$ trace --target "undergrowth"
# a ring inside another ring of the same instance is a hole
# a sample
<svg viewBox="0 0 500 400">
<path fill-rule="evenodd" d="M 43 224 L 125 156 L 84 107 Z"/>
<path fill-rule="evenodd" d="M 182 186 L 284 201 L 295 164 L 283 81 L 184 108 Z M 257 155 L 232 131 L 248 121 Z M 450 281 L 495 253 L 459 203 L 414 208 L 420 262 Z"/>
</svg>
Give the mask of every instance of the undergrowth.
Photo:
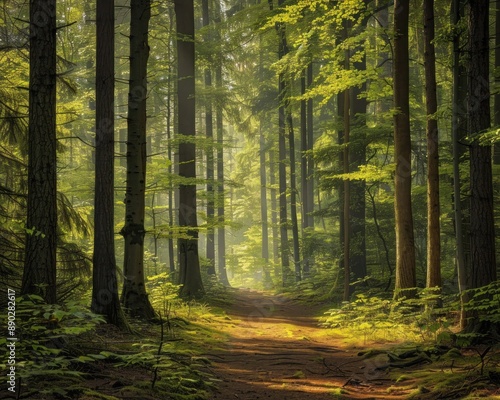
<svg viewBox="0 0 500 400">
<path fill-rule="evenodd" d="M 15 345 L 16 361 L 16 392 L 11 398 L 48 399 L 102 399 L 111 400 L 123 398 L 194 400 L 207 398 L 216 381 L 208 370 L 209 362 L 201 353 L 221 342 L 225 336 L 218 329 L 217 321 L 224 317 L 224 312 L 201 301 L 184 301 L 178 297 L 179 287 L 170 282 L 166 273 L 148 279 L 148 286 L 151 302 L 158 314 L 160 322 L 155 324 L 134 320 L 129 321 L 134 334 L 122 332 L 105 322 L 101 316 L 91 313 L 83 302 L 67 301 L 60 305 L 48 305 L 38 296 L 25 296 L 16 298 L 16 332 L 18 339 Z M 214 283 L 207 288 L 218 303 L 223 304 L 228 301 L 224 289 Z M 0 346 L 7 350 L 7 338 L 1 337 Z M 3 369 L 7 369 L 8 364 L 0 364 Z"/>
<path fill-rule="evenodd" d="M 328 310 L 320 320 L 320 325 L 328 329 L 333 334 L 345 338 L 345 342 L 354 346 L 371 349 L 360 353 L 366 359 L 372 354 L 380 358 L 368 362 L 367 366 L 371 366 L 373 376 L 390 376 L 396 383 L 388 393 L 412 390 L 408 398 L 423 400 L 441 398 L 467 398 L 473 393 L 479 397 L 490 396 L 500 384 L 500 352 L 498 334 L 495 330 L 500 320 L 500 297 L 499 282 L 467 292 L 468 300 L 465 310 L 482 325 L 492 327 L 488 332 L 462 332 L 458 325 L 458 316 L 459 302 L 457 296 L 444 296 L 433 290 L 415 289 L 417 293 L 416 298 L 395 300 L 380 293 L 357 293 L 352 301 L 342 303 L 339 307 Z"/>
<path fill-rule="evenodd" d="M 370 342 L 393 342 L 397 341 L 410 342 L 432 342 L 437 344 L 449 341 L 453 334 L 454 317 L 447 309 L 435 307 L 438 302 L 436 295 L 431 291 L 422 290 L 418 299 L 408 299 L 402 298 L 397 300 L 381 295 L 377 296 L 371 293 L 356 293 L 354 300 L 350 302 L 343 302 L 340 307 L 328 310 L 320 320 L 321 326 L 335 330 L 350 339 L 354 344 L 365 345 Z"/>
</svg>

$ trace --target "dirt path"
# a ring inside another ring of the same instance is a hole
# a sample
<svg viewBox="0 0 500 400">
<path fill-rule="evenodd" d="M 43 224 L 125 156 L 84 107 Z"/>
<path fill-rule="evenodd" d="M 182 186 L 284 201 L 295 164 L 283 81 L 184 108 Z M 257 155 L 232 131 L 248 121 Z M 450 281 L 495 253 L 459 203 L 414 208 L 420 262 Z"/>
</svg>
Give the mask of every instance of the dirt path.
<svg viewBox="0 0 500 400">
<path fill-rule="evenodd" d="M 327 336 L 325 330 L 318 327 L 313 316 L 318 314 L 318 309 L 305 306 L 282 297 L 268 295 L 255 291 L 242 289 L 235 292 L 235 303 L 228 313 L 231 320 L 227 327 L 227 332 L 231 338 L 225 349 L 209 356 L 213 364 L 213 371 L 220 380 L 219 389 L 212 398 L 222 400 L 238 399 L 315 400 L 350 399 L 404 399 L 404 392 L 393 391 L 389 393 L 387 389 L 392 383 L 384 373 L 375 370 L 376 366 L 372 361 L 365 362 L 356 355 L 356 351 L 346 351 L 338 341 Z"/>
</svg>

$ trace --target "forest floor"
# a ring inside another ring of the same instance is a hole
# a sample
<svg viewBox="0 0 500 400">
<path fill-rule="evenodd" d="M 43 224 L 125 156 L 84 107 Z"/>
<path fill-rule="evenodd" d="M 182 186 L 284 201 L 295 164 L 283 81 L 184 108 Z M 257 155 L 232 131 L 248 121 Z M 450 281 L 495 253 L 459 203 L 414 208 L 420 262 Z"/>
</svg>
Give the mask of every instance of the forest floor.
<svg viewBox="0 0 500 400">
<path fill-rule="evenodd" d="M 500 399 L 500 351 L 493 346 L 458 348 L 418 342 L 379 340 L 360 332 L 349 335 L 336 329 L 326 329 L 319 325 L 319 319 L 332 304 L 310 304 L 286 296 L 246 289 L 228 289 L 218 301 L 211 303 L 176 303 L 165 316 L 164 325 L 135 322 L 132 333 L 123 332 L 110 325 L 100 325 L 93 331 L 68 341 L 67 354 L 71 362 L 64 364 L 61 357 L 55 357 L 49 369 L 34 370 L 29 378 L 18 382 L 19 389 L 15 397 L 5 390 L 0 390 L 0 399 L 8 398 L 42 400 L 123 400 L 130 399 L 153 400 L 167 399 L 184 400 L 262 400 L 402 399 L 421 400 L 450 399 Z M 408 358 L 402 354 L 413 354 Z"/>
<path fill-rule="evenodd" d="M 246 289 L 234 291 L 233 306 L 226 312 L 230 320 L 225 331 L 229 339 L 223 350 L 207 355 L 213 363 L 211 369 L 221 381 L 212 399 L 224 400 L 235 399 L 325 400 L 340 399 L 403 399 L 411 392 L 407 384 L 397 385 L 386 372 L 376 370 L 378 363 L 372 359 L 364 360 L 357 355 L 361 349 L 347 348 L 340 338 L 331 337 L 325 329 L 318 326 L 317 315 L 321 315 L 325 307 L 320 305 L 312 306 L 282 297 Z"/>
<path fill-rule="evenodd" d="M 380 369 L 387 361 L 386 355 L 366 359 L 358 355 L 362 351 L 374 347 L 388 351 L 403 344 L 373 344 L 361 347 L 346 346 L 343 338 L 319 326 L 317 317 L 326 309 L 324 305 L 309 305 L 282 297 L 247 289 L 240 289 L 233 292 L 233 305 L 227 312 L 228 323 L 224 329 L 229 339 L 223 349 L 208 355 L 212 363 L 211 370 L 220 381 L 216 392 L 211 399 L 223 400 L 236 399 L 254 400 L 258 399 L 311 400 L 353 399 L 402 399 L 410 397 L 414 399 L 442 399 L 479 398 L 500 399 L 500 390 L 493 385 L 466 398 L 466 379 L 457 374 L 461 382 L 447 389 L 448 395 L 441 389 L 433 394 L 433 388 L 424 388 L 420 380 L 412 378 L 411 373 L 426 371 L 423 376 L 446 372 L 441 365 L 417 365 L 395 374 L 389 369 Z M 406 378 L 398 380 L 404 374 L 408 374 Z"/>
</svg>

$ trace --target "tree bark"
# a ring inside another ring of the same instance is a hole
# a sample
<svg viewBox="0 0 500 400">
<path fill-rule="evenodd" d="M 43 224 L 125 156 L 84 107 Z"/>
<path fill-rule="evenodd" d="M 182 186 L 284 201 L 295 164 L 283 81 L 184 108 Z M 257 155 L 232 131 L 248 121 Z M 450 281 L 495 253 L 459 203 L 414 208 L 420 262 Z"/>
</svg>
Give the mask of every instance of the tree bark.
<svg viewBox="0 0 500 400">
<path fill-rule="evenodd" d="M 175 223 L 174 218 L 174 198 L 175 192 L 173 182 L 173 176 L 174 172 L 173 167 L 174 162 L 173 157 L 174 150 L 173 148 L 171 127 L 174 113 L 172 109 L 172 105 L 173 99 L 172 92 L 172 76 L 173 70 L 172 63 L 169 62 L 168 66 L 167 89 L 167 97 L 166 101 L 167 105 L 166 125 L 167 137 L 167 155 L 169 160 L 168 171 L 169 180 L 168 181 L 169 188 L 168 193 L 168 222 L 170 227 L 173 227 Z M 175 283 L 176 279 L 174 277 L 176 272 L 175 265 L 175 256 L 173 232 L 171 230 L 168 239 L 168 249 L 169 269 L 171 278 Z M 169 4 L 168 8 L 169 22 L 169 36 L 173 38 L 174 36 L 174 16 L 173 9 Z M 167 51 L 167 60 L 173 60 L 172 51 L 173 43 L 169 40 Z"/>
<path fill-rule="evenodd" d="M 264 133 L 261 126 L 260 131 L 259 149 L 260 167 L 260 187 L 261 221 L 261 242 L 262 244 L 261 255 L 264 265 L 263 263 L 264 288 L 268 289 L 272 288 L 272 284 L 269 267 L 269 243 L 268 214 L 267 191 L 266 160 L 266 150 Z"/>
<path fill-rule="evenodd" d="M 439 171 L 438 124 L 436 115 L 437 109 L 436 76 L 436 61 L 434 43 L 434 0 L 424 0 L 424 57 L 425 79 L 426 105 L 427 122 L 426 126 L 427 148 L 427 271 L 426 288 L 441 288 L 441 273 L 440 258 L 441 252 L 440 227 Z"/>
<path fill-rule="evenodd" d="M 299 237 L 299 230 L 297 212 L 297 196 L 295 154 L 295 139 L 292 114 L 290 109 L 288 97 L 289 95 L 287 89 L 287 95 L 286 105 L 289 147 L 290 169 L 290 203 L 291 225 L 292 233 L 293 251 L 294 263 L 295 281 L 297 282 L 302 279 Z"/>
<path fill-rule="evenodd" d="M 224 286 L 230 286 L 226 266 L 225 213 L 225 193 L 224 180 L 224 135 L 223 112 L 222 103 L 216 102 L 216 113 L 217 159 L 217 215 L 218 219 L 217 242 L 217 259 L 219 279 Z M 223 84 L 222 67 L 222 55 L 219 51 L 217 55 L 218 59 L 215 75 L 217 90 L 221 90 Z M 216 1 L 216 17 L 215 22 L 220 24 L 222 15 L 219 1 Z M 221 39 L 220 31 L 217 31 L 217 40 Z"/>
<path fill-rule="evenodd" d="M 116 267 L 114 225 L 114 88 L 114 34 L 115 22 L 114 1 L 104 0 L 98 0 L 96 12 L 96 126 L 94 216 L 94 242 L 93 265 L 92 312 L 104 315 L 107 322 L 123 328 L 128 327 L 119 300 Z"/>
<path fill-rule="evenodd" d="M 178 87 L 177 91 L 178 101 L 178 131 L 182 138 L 179 145 L 179 173 L 181 180 L 179 195 L 180 200 L 179 209 L 179 224 L 183 234 L 178 240 L 179 262 L 179 282 L 182 286 L 180 294 L 184 297 L 197 297 L 202 295 L 204 291 L 201 275 L 198 251 L 198 233 L 196 196 L 196 185 L 194 181 L 196 174 L 195 160 L 196 156 L 196 148 L 193 140 L 195 136 L 195 58 L 194 35 L 194 7 L 193 0 L 174 0 L 177 27 Z"/>
<path fill-rule="evenodd" d="M 411 143 L 409 105 L 409 65 L 408 32 L 409 0 L 395 0 L 394 7 L 394 55 L 393 59 L 394 93 L 394 140 L 396 165 L 395 178 L 395 215 L 396 237 L 396 272 L 395 297 L 403 296 L 410 297 L 414 295 L 412 288 L 416 288 L 416 271 L 414 237 L 411 197 L 411 182 L 412 178 L 411 159 Z"/>
<path fill-rule="evenodd" d="M 365 278 L 367 274 L 366 259 L 366 182 L 362 180 L 351 181 L 350 197 L 351 209 L 350 213 L 351 235 L 351 263 L 351 273 L 353 281 Z M 351 133 L 349 149 L 350 149 L 350 165 L 352 170 L 359 169 L 359 166 L 366 164 L 366 123 L 367 101 L 361 95 L 366 89 L 366 82 L 359 87 L 354 87 L 350 89 L 350 105 L 351 109 L 350 116 Z M 366 70 L 366 58 L 364 55 L 362 60 L 353 65 L 356 70 L 361 71 Z"/>
<path fill-rule="evenodd" d="M 29 86 L 28 162 L 28 187 L 25 258 L 21 294 L 38 294 L 48 303 L 56 303 L 56 259 L 57 237 L 57 186 L 56 127 L 56 0 L 30 0 L 30 14 L 29 63 L 30 67 Z"/>
<path fill-rule="evenodd" d="M 150 16 L 150 0 L 131 0 L 130 42 L 130 65 L 127 124 L 127 173 L 125 203 L 125 224 L 120 233 L 124 238 L 124 282 L 121 300 L 126 310 L 131 316 L 149 319 L 154 318 L 155 313 L 149 301 L 145 286 L 144 271 L 145 205 L 146 177 L 146 110 L 147 88 L 147 61 L 149 56 L 148 31 Z"/>
<path fill-rule="evenodd" d="M 273 262 L 275 266 L 275 276 L 279 275 L 278 267 L 280 262 L 279 249 L 279 241 L 278 218 L 278 203 L 277 198 L 276 183 L 275 152 L 272 145 L 269 154 L 269 179 L 271 190 L 270 189 L 271 205 L 271 219 L 272 233 L 273 241 L 272 239 L 273 255 Z"/>
<path fill-rule="evenodd" d="M 287 186 L 286 165 L 287 161 L 286 140 L 286 108 L 285 104 L 286 86 L 284 73 L 280 73 L 278 85 L 279 98 L 278 121 L 278 153 L 279 165 L 278 169 L 279 197 L 279 215 L 280 237 L 280 247 L 283 286 L 286 286 L 290 277 L 290 267 L 289 254 L 290 252 L 288 240 L 288 222 L 287 201 L 286 197 L 287 191 Z M 284 28 L 281 23 L 275 25 L 278 36 L 278 58 L 280 61 L 287 52 L 286 38 Z M 274 8 L 272 0 L 268 0 L 270 11 Z M 278 0 L 278 6 L 283 5 L 283 0 Z"/>
<path fill-rule="evenodd" d="M 470 0 L 469 27 L 470 37 L 469 47 L 470 57 L 468 67 L 469 89 L 468 98 L 468 127 L 469 135 L 472 139 L 469 149 L 470 157 L 470 185 L 471 189 L 470 206 L 470 229 L 471 263 L 472 269 L 470 287 L 477 288 L 487 285 L 496 280 L 495 237 L 494 225 L 491 147 L 480 143 L 480 135 L 490 128 L 490 99 L 489 76 L 489 3 L 483 0 Z"/>
<path fill-rule="evenodd" d="M 466 134 L 466 117 L 463 109 L 461 106 L 462 102 L 465 98 L 464 91 L 464 73 L 463 68 L 460 63 L 460 34 L 456 33 L 453 38 L 453 84 L 452 117 L 452 131 L 453 181 L 453 194 L 454 218 L 456 245 L 456 264 L 461 305 L 460 320 L 460 325 L 463 330 L 466 324 L 466 318 L 464 307 L 467 301 L 465 291 L 467 287 L 467 266 L 464 248 L 464 233 L 463 226 L 464 216 L 462 210 L 462 203 L 461 188 L 462 180 L 460 174 L 460 165 L 461 157 L 463 152 L 460 147 L 460 142 Z M 461 16 L 461 7 L 464 0 L 453 0 L 451 14 L 453 27 L 459 23 Z"/>
<path fill-rule="evenodd" d="M 215 263 L 215 245 L 214 222 L 214 173 L 213 136 L 213 111 L 211 93 L 207 94 L 205 102 L 205 124 L 207 143 L 206 152 L 207 204 L 206 208 L 207 218 L 206 256 L 209 264 L 207 271 L 208 275 L 216 276 Z M 203 26 L 207 28 L 210 24 L 208 0 L 202 0 L 202 14 Z M 212 85 L 212 74 L 210 68 L 204 69 L 204 78 L 205 88 L 209 92 Z M 211 40 L 209 34 L 207 41 Z M 213 65 L 213 62 L 208 63 Z"/>
<path fill-rule="evenodd" d="M 344 272 L 344 282 L 343 301 L 349 301 L 351 289 L 350 283 L 351 275 L 351 212 L 350 214 L 351 206 L 351 183 L 349 179 L 344 179 L 343 183 L 343 256 L 344 260 L 343 264 Z M 342 157 L 343 173 L 347 175 L 350 171 L 350 159 L 349 155 L 350 147 L 350 102 L 349 91 L 348 89 L 343 92 L 343 122 L 344 126 L 343 133 L 343 152 Z M 350 62 L 346 59 L 346 66 Z"/>
<path fill-rule="evenodd" d="M 307 212 L 308 226 L 313 233 L 314 229 L 314 219 L 313 215 L 314 209 L 314 159 L 311 153 L 310 155 L 307 155 L 307 195 L 308 199 L 307 203 L 308 207 Z M 311 97 L 307 102 L 307 150 L 312 153 L 314 146 L 314 126 L 313 101 Z M 311 61 L 308 66 L 307 71 L 307 86 L 311 87 L 313 83 L 313 65 Z M 313 258 L 309 259 L 313 264 Z"/>
<path fill-rule="evenodd" d="M 300 152 L 301 156 L 300 161 L 300 174 L 301 180 L 300 184 L 301 188 L 302 214 L 301 228 L 303 241 L 303 263 L 302 267 L 304 276 L 308 275 L 309 269 L 309 256 L 307 246 L 308 227 L 309 219 L 308 214 L 309 210 L 308 183 L 308 158 L 307 153 L 308 149 L 307 120 L 307 100 L 303 98 L 300 102 Z M 300 80 L 301 94 L 303 97 L 306 92 L 306 80 L 307 68 L 302 71 Z"/>
<path fill-rule="evenodd" d="M 495 57 L 495 67 L 498 68 L 500 67 L 500 1 L 496 0 L 493 4 L 495 4 Z M 496 127 L 500 127 L 500 92 L 497 90 L 494 95 L 494 124 Z M 494 164 L 500 165 L 500 143 L 494 143 Z M 495 86 L 498 87 L 500 86 L 500 74 L 495 73 Z"/>
<path fill-rule="evenodd" d="M 314 163 L 312 155 L 314 137 L 313 132 L 313 99 L 301 100 L 301 181 L 302 213 L 302 232 L 303 254 L 303 262 L 302 269 L 304 277 L 308 276 L 313 261 L 313 257 L 309 242 L 314 229 L 314 218 L 312 214 L 314 210 Z M 306 88 L 312 85 L 313 75 L 312 61 L 304 70 L 301 79 L 301 92 L 304 96 L 306 92 Z"/>
</svg>

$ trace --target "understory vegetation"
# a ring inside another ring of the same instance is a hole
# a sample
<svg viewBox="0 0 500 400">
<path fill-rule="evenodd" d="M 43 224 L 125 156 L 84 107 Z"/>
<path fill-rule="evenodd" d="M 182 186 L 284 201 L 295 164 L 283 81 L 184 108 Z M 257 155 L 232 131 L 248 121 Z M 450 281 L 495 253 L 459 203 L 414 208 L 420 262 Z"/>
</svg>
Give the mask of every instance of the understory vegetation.
<svg viewBox="0 0 500 400">
<path fill-rule="evenodd" d="M 206 279 L 207 297 L 201 300 L 187 300 L 179 298 L 177 285 L 171 283 L 166 273 L 148 278 L 148 289 L 157 314 L 157 322 L 130 321 L 130 332 L 124 332 L 104 322 L 103 318 L 89 311 L 86 297 L 77 302 L 69 300 L 60 305 L 49 305 L 36 295 L 22 296 L 16 300 L 19 340 L 16 345 L 19 386 L 15 399 L 100 399 L 111 400 L 127 398 L 156 399 L 208 399 L 217 388 L 218 380 L 211 368 L 210 354 L 221 349 L 228 340 L 227 327 L 237 322 L 228 317 L 225 309 L 231 305 L 233 290 Z M 324 335 L 341 344 L 347 350 L 355 350 L 365 364 L 364 375 L 367 381 L 385 379 L 393 383 L 387 387 L 387 394 L 404 393 L 408 399 L 468 398 L 491 396 L 500 381 L 500 353 L 497 338 L 489 338 L 489 344 L 474 344 L 478 334 L 460 333 L 456 311 L 457 296 L 441 296 L 423 289 L 417 299 L 400 299 L 396 301 L 373 289 L 356 292 L 354 301 L 329 308 L 333 303 L 327 293 L 315 292 L 313 279 L 305 279 L 301 287 L 283 294 L 287 298 L 309 304 L 320 305 L 325 311 L 318 318 L 318 325 L 324 328 Z M 485 303 L 483 290 L 471 295 L 470 311 L 487 309 L 486 317 L 490 322 L 500 319 L 498 288 L 492 285 L 484 290 L 495 291 L 493 299 Z M 340 372 L 347 367 L 340 365 L 335 367 Z M 0 345 L 5 346 L 7 341 L 0 338 Z"/>
</svg>

